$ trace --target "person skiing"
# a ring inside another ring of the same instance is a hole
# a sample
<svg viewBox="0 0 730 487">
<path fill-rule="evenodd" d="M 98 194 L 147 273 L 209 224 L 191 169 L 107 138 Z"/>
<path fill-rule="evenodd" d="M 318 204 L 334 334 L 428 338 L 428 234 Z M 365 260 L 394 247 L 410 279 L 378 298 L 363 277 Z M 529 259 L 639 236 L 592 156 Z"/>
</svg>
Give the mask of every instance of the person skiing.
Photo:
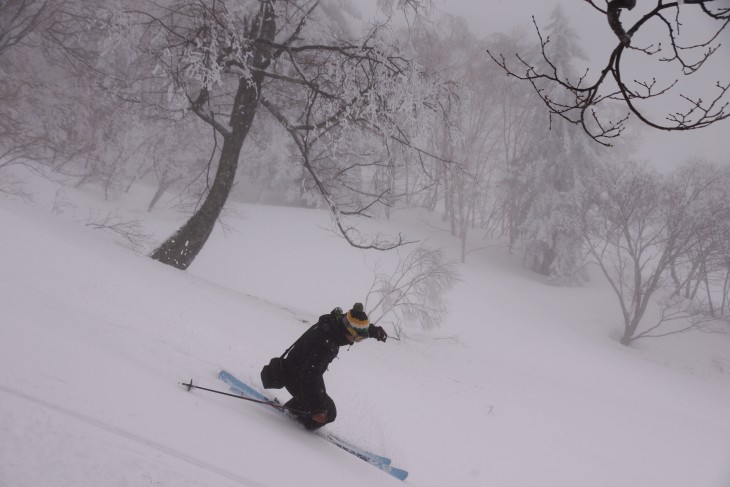
<svg viewBox="0 0 730 487">
<path fill-rule="evenodd" d="M 351 345 L 366 338 L 373 338 L 384 343 L 388 336 L 383 328 L 370 323 L 362 303 L 355 303 L 347 313 L 343 313 L 341 308 L 335 308 L 331 313 L 320 316 L 318 322 L 307 330 L 292 346 L 285 355 L 283 362 L 285 388 L 293 397 L 283 405 L 294 414 L 295 418 L 309 430 L 315 430 L 335 420 L 337 413 L 335 403 L 327 393 L 323 377 L 329 365 L 336 357 L 341 346 Z"/>
</svg>

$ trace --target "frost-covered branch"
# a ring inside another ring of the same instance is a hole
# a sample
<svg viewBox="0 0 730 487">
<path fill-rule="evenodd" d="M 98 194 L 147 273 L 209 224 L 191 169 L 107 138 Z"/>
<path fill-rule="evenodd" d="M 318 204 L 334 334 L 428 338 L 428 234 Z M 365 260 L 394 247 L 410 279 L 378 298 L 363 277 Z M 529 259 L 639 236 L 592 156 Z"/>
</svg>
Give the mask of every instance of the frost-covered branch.
<svg viewBox="0 0 730 487">
<path fill-rule="evenodd" d="M 432 329 L 438 327 L 447 312 L 446 295 L 458 279 L 455 267 L 451 264 L 446 262 L 442 251 L 419 247 L 400 259 L 393 271 L 384 273 L 375 271 L 373 282 L 369 291 L 366 304 L 373 321 L 377 323 L 385 319 L 391 320 L 398 333 L 404 323 L 417 323 L 425 329 Z"/>
</svg>

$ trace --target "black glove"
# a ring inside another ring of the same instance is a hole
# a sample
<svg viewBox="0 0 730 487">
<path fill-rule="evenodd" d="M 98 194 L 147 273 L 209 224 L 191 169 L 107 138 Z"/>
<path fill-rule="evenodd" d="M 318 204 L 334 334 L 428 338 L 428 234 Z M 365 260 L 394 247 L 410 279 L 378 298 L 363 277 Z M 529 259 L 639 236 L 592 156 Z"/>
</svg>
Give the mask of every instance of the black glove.
<svg viewBox="0 0 730 487">
<path fill-rule="evenodd" d="M 373 337 L 377 339 L 379 341 L 384 342 L 387 340 L 388 336 L 384 329 L 383 328 L 379 326 L 375 326 L 374 329 L 375 333 Z"/>
</svg>

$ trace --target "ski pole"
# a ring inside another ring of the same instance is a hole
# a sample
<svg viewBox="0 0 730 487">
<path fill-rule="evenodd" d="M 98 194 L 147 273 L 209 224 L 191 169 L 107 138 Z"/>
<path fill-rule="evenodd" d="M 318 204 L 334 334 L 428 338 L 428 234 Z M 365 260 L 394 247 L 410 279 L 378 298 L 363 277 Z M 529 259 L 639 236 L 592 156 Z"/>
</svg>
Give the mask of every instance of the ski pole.
<svg viewBox="0 0 730 487">
<path fill-rule="evenodd" d="M 266 405 L 283 411 L 285 410 L 304 415 L 309 415 L 310 412 L 298 410 L 272 401 L 264 401 L 246 397 L 242 395 L 229 393 L 217 390 L 211 389 L 196 385 L 194 385 L 192 379 L 187 383 L 181 382 L 180 384 L 186 387 L 189 392 L 192 388 L 232 397 L 252 402 Z"/>
</svg>

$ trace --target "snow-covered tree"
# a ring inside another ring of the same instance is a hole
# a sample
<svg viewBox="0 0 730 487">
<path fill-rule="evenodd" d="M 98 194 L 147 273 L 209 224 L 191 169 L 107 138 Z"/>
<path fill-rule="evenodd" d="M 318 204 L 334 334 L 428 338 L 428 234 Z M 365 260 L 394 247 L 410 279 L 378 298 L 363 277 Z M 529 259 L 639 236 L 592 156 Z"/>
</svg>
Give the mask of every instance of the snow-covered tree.
<svg viewBox="0 0 730 487">
<path fill-rule="evenodd" d="M 715 195 L 727 188 L 727 173 L 684 168 L 675 173 L 662 176 L 646 166 L 629 162 L 621 164 L 604 164 L 594 177 L 587 179 L 585 192 L 586 210 L 582 219 L 583 230 L 589 254 L 605 275 L 619 301 L 624 321 L 624 331 L 620 340 L 625 346 L 640 338 L 665 335 L 656 330 L 668 323 L 664 312 L 656 325 L 640 330 L 640 324 L 653 300 L 670 280 L 670 266 L 685 268 L 692 266 L 693 258 L 708 242 L 707 238 L 718 227 L 727 228 L 729 217 L 726 201 L 714 209 L 725 208 L 717 213 L 707 213 L 708 204 L 718 205 Z M 692 322 L 678 330 L 683 330 L 695 327 L 696 323 Z M 683 280 L 674 275 L 675 285 Z"/>
<path fill-rule="evenodd" d="M 528 151 L 523 157 L 518 181 L 521 201 L 520 219 L 516 229 L 519 235 L 519 244 L 524 249 L 526 266 L 558 283 L 573 283 L 581 279 L 578 271 L 582 265 L 582 237 L 579 224 L 581 211 L 581 178 L 592 171 L 597 157 L 596 152 L 574 127 L 561 118 L 545 116 L 537 125 L 533 119 L 529 132 Z M 554 67 L 571 76 L 575 76 L 574 61 L 586 58 L 577 36 L 571 27 L 563 10 L 559 6 L 554 9 L 551 22 L 546 30 L 552 42 L 547 47 L 550 53 L 560 53 Z M 558 102 L 562 95 L 547 84 L 542 90 Z M 533 112 L 540 120 L 539 112 Z"/>
<path fill-rule="evenodd" d="M 256 116 L 263 111 L 278 121 L 289 134 L 298 151 L 299 161 L 308 173 L 342 233 L 351 243 L 366 247 L 389 247 L 378 242 L 364 243 L 351 235 L 351 227 L 341 219 L 348 214 L 361 214 L 370 206 L 378 203 L 377 197 L 354 209 L 341 205 L 316 162 L 329 159 L 320 157 L 320 152 L 330 152 L 350 137 L 362 132 L 395 138 L 418 121 L 418 115 L 427 108 L 423 100 L 431 94 L 430 83 L 412 62 L 405 58 L 397 46 L 386 41 L 383 26 L 378 26 L 361 37 L 347 37 L 328 16 L 327 3 L 291 0 L 241 1 L 222 0 L 213 2 L 171 2 L 163 8 L 154 8 L 154 3 L 134 14 L 145 23 L 145 43 L 157 59 L 158 71 L 166 77 L 169 107 L 191 112 L 208 124 L 222 140 L 216 173 L 207 196 L 190 220 L 151 254 L 153 258 L 182 269 L 189 266 L 209 236 L 233 186 L 240 154 Z"/>
<path fill-rule="evenodd" d="M 492 187 L 491 181 L 504 124 L 499 110 L 502 91 L 495 73 L 503 77 L 488 65 L 482 55 L 484 45 L 469 31 L 464 19 L 444 15 L 438 22 L 412 29 L 412 38 L 418 58 L 429 71 L 440 73 L 452 81 L 439 97 L 441 110 L 433 116 L 429 129 L 431 135 L 428 148 L 432 157 L 426 158 L 429 180 L 425 181 L 428 188 L 425 206 L 432 210 L 443 208 L 444 219 L 448 221 L 452 235 L 460 239 L 461 259 L 465 260 L 467 251 L 466 244 L 470 230 L 482 224 L 487 200 Z"/>
</svg>

